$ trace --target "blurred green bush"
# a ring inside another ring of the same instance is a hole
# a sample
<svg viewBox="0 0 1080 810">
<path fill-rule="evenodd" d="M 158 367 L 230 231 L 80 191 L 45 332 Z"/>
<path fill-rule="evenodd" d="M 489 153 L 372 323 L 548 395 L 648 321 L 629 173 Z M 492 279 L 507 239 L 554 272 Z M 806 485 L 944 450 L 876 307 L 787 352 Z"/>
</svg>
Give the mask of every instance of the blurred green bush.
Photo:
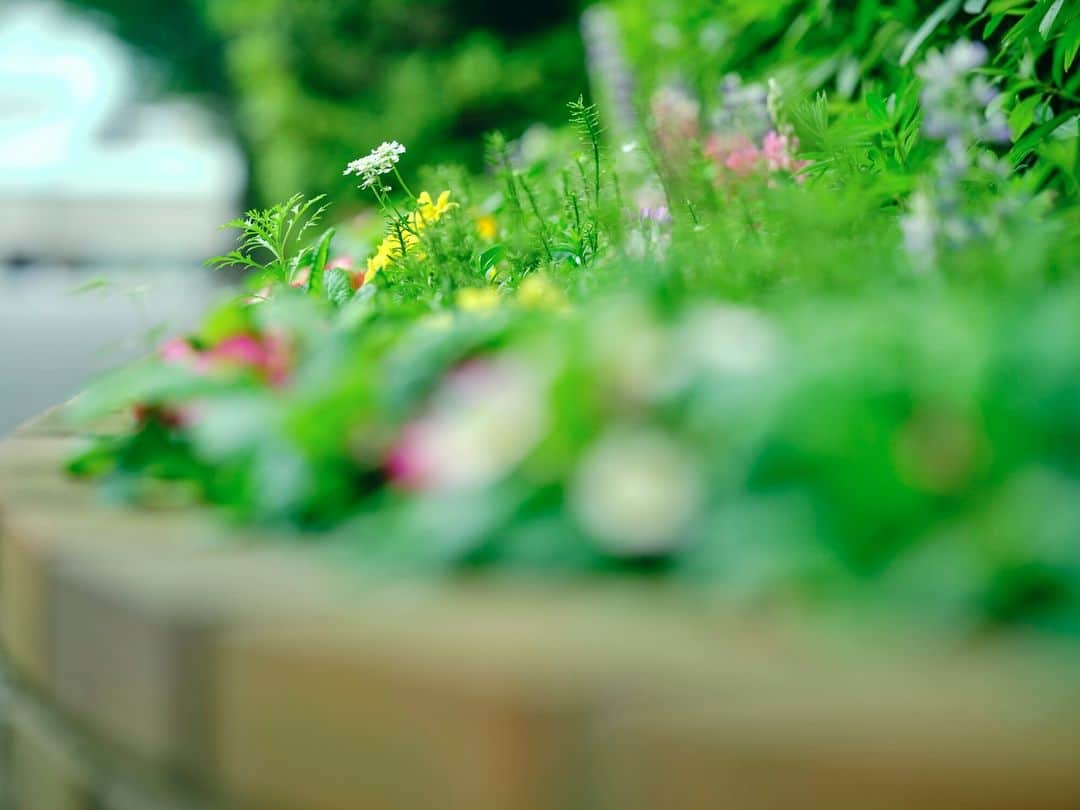
<svg viewBox="0 0 1080 810">
<path fill-rule="evenodd" d="M 354 185 L 340 176 L 346 162 L 385 139 L 405 142 L 419 163 L 460 162 L 477 169 L 482 162 L 482 133 L 498 127 L 515 136 L 534 122 L 565 120 L 565 102 L 585 90 L 583 55 L 576 28 L 579 0 L 510 4 L 488 0 L 261 0 L 177 0 L 151 8 L 138 0 L 68 0 L 99 13 L 119 35 L 162 63 L 169 88 L 207 92 L 220 97 L 251 158 L 253 200 L 266 201 L 317 190 L 344 197 Z"/>
<path fill-rule="evenodd" d="M 941 45 L 962 38 L 985 42 L 997 53 L 993 75 L 1010 75 L 1009 84 L 1038 87 L 1060 102 L 1074 99 L 1080 79 L 1072 68 L 1076 59 L 1080 20 L 1074 4 L 1046 0 L 856 0 L 849 2 L 809 2 L 805 0 L 610 0 L 618 11 L 632 62 L 649 85 L 676 77 L 689 83 L 707 83 L 731 70 L 753 76 L 778 70 L 809 92 L 823 88 L 844 98 L 854 95 L 864 80 L 895 79 L 925 46 Z"/>
<path fill-rule="evenodd" d="M 798 0 L 610 0 L 609 5 L 617 11 L 620 33 L 640 96 L 666 86 L 684 87 L 710 107 L 726 74 L 735 73 L 748 80 L 775 79 L 791 98 L 808 98 L 823 90 L 835 112 L 848 112 L 868 102 L 883 106 L 894 93 L 902 109 L 905 84 L 919 87 L 909 72 L 929 52 L 961 39 L 984 43 L 995 58 L 979 70 L 1000 95 L 994 104 L 1006 114 L 1012 142 L 1007 156 L 1015 168 L 1028 168 L 1039 161 L 1038 174 L 1061 193 L 1078 193 L 1076 141 L 1080 103 L 1080 4 L 1050 0 L 856 0 L 845 2 Z M 644 110 L 643 97 L 636 102 Z"/>
</svg>

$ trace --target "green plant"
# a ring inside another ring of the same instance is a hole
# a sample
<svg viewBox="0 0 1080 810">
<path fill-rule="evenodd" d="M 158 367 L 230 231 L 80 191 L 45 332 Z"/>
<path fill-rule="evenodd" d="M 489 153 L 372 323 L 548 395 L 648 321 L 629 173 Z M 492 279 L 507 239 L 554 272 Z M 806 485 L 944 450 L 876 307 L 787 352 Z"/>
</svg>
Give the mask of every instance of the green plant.
<svg viewBox="0 0 1080 810">
<path fill-rule="evenodd" d="M 989 70 L 1013 45 L 1001 41 L 990 50 L 962 38 L 948 49 L 926 48 L 908 67 L 890 61 L 859 97 L 801 96 L 791 85 L 717 78 L 724 96 L 709 104 L 683 87 L 660 87 L 637 143 L 607 144 L 598 110 L 581 99 L 571 104 L 568 131 L 514 140 L 488 137 L 489 175 L 444 168 L 425 171 L 414 195 L 404 146 L 392 140 L 347 165 L 378 206 L 370 244 L 346 227 L 317 234 L 321 202 L 299 198 L 240 220 L 240 248 L 220 261 L 246 266 L 258 296 L 229 299 L 197 330 L 86 392 L 77 408 L 85 418 L 136 405 L 131 431 L 102 439 L 74 468 L 101 475 L 122 493 L 145 498 L 164 478 L 241 519 L 286 525 L 301 537 L 348 549 L 362 565 L 402 573 L 483 568 L 548 575 L 665 577 L 732 603 L 893 611 L 959 632 L 1002 623 L 1074 635 L 1080 627 L 1080 570 L 1074 539 L 1080 531 L 1080 203 L 1043 144 L 1017 164 L 1006 155 L 1001 88 Z M 763 4 L 730 10 L 732 24 L 759 25 Z M 950 21 L 948 5 L 920 35 L 930 41 Z M 767 21 L 777 31 L 796 4 L 779 4 Z M 870 25 L 862 2 L 852 23 Z"/>
</svg>

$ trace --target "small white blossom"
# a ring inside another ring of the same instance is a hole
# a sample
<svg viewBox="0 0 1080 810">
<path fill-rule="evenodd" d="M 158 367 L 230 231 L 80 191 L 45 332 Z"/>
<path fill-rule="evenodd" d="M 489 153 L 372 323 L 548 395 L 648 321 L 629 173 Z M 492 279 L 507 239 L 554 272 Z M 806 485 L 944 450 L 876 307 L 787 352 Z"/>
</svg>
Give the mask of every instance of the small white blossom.
<svg viewBox="0 0 1080 810">
<path fill-rule="evenodd" d="M 344 171 L 344 175 L 354 174 L 361 178 L 361 188 L 370 188 L 379 182 L 377 177 L 391 172 L 406 150 L 405 146 L 396 141 L 382 143 L 367 155 L 350 162 Z"/>
</svg>

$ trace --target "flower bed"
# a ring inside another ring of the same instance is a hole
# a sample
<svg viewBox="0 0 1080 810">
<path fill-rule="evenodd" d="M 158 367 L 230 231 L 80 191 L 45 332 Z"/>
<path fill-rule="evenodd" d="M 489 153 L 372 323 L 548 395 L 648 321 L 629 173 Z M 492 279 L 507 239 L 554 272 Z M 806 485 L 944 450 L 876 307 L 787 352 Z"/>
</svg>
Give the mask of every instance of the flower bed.
<svg viewBox="0 0 1080 810">
<path fill-rule="evenodd" d="M 229 223 L 240 232 L 238 248 L 210 263 L 246 270 L 248 291 L 221 304 L 198 332 L 167 342 L 156 358 L 119 372 L 81 397 L 75 410 L 88 417 L 134 407 L 136 428 L 104 439 L 72 464 L 78 473 L 104 475 L 114 496 L 208 500 L 243 521 L 294 528 L 306 538 L 346 549 L 364 565 L 401 573 L 489 568 L 560 577 L 617 573 L 678 580 L 740 604 L 893 612 L 962 632 L 1005 623 L 1074 633 L 1080 613 L 1080 569 L 1068 538 L 1080 533 L 1075 379 L 1080 367 L 1075 196 L 1045 150 L 1042 171 L 1019 171 L 999 149 L 1009 135 L 983 46 L 962 40 L 943 52 L 930 51 L 884 112 L 869 95 L 863 115 L 832 113 L 824 97 L 798 104 L 773 81 L 768 90 L 728 78 L 707 128 L 699 102 L 682 90 L 662 87 L 653 98 L 649 144 L 606 145 L 599 110 L 579 100 L 568 109 L 575 144 L 536 148 L 490 138 L 491 176 L 471 179 L 449 168 L 431 172 L 416 195 L 398 169 L 407 147 L 389 141 L 343 168 L 374 200 L 385 228 L 366 259 L 337 246 L 357 237 L 348 225 L 321 230 L 326 206 L 300 196 Z"/>
<path fill-rule="evenodd" d="M 733 801 L 740 806 L 786 806 L 809 792 L 828 806 L 1072 807 L 1080 796 L 1075 764 L 1078 659 L 1067 646 L 1006 642 L 975 644 L 891 634 L 888 652 L 789 618 L 737 619 L 722 605 L 636 580 L 583 587 L 499 579 L 460 581 L 357 580 L 335 555 L 220 531 L 213 517 L 189 508 L 119 509 L 103 505 L 55 469 L 74 441 L 48 418 L 0 443 L 0 636 L 14 687 L 0 711 L 0 753 L 19 809 L 248 806 L 329 810 L 359 806 L 495 808 L 702 808 Z"/>
</svg>

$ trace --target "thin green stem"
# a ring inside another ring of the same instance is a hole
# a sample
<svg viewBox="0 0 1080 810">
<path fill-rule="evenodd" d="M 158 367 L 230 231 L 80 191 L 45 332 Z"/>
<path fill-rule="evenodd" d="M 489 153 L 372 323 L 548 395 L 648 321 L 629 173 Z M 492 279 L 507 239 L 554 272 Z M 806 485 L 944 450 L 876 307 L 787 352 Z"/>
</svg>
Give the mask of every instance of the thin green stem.
<svg viewBox="0 0 1080 810">
<path fill-rule="evenodd" d="M 396 165 L 396 163 L 393 167 L 394 174 L 402 188 L 413 202 L 414 204 L 417 202 L 417 198 L 412 192 L 405 182 Z"/>
<path fill-rule="evenodd" d="M 519 178 L 519 181 L 524 191 L 539 225 L 539 234 L 549 262 L 554 261 L 546 233 L 545 223 L 541 215 L 533 193 L 531 189 L 525 181 Z"/>
</svg>

